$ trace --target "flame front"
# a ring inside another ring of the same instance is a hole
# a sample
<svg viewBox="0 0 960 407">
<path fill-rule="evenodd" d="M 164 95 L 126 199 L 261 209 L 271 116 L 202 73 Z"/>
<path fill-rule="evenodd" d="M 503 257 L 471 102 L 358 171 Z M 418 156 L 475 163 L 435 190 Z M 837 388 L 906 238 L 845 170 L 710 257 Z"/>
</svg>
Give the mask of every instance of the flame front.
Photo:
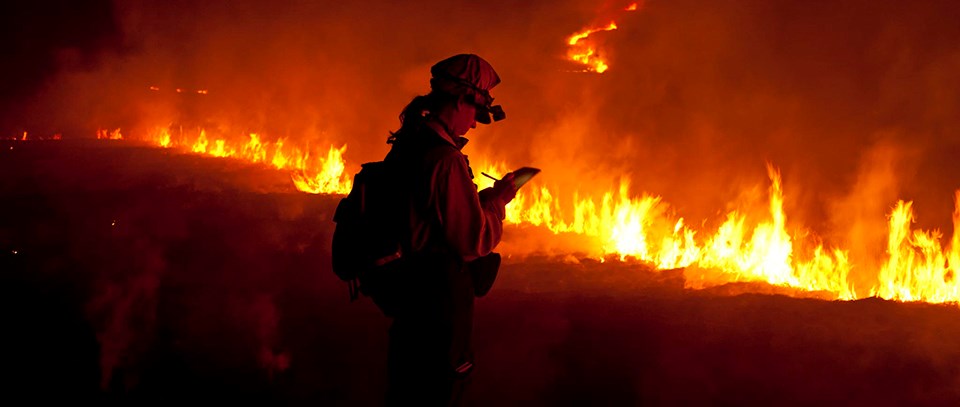
<svg viewBox="0 0 960 407">
<path fill-rule="evenodd" d="M 943 251 L 940 241 L 941 233 L 936 230 L 930 232 L 910 229 L 914 219 L 911 202 L 899 201 L 890 216 L 887 249 L 888 259 L 880 270 L 879 285 L 870 294 L 884 298 L 908 301 L 953 302 L 960 300 L 960 284 L 957 280 L 955 267 L 960 259 L 960 234 L 957 229 L 960 225 L 960 189 L 955 194 L 955 209 L 953 215 L 954 232 L 947 250 Z"/>
<path fill-rule="evenodd" d="M 224 137 L 209 138 L 205 129 L 198 129 L 194 132 L 179 130 L 175 138 L 169 128 L 164 127 L 154 130 L 146 140 L 163 148 L 175 148 L 195 153 L 218 157 L 228 157 L 266 165 L 282 170 L 290 170 L 292 179 L 297 189 L 304 192 L 334 194 L 348 194 L 352 186 L 352 180 L 347 172 L 343 155 L 346 150 L 346 144 L 340 147 L 330 146 L 325 154 L 322 150 L 288 146 L 283 138 L 271 142 L 263 141 L 260 135 L 253 133 L 247 134 L 245 142 L 236 142 Z"/>
<path fill-rule="evenodd" d="M 523 188 L 507 207 L 506 223 L 544 227 L 555 234 L 580 235 L 595 243 L 585 251 L 602 260 L 611 255 L 623 261 L 640 261 L 662 269 L 685 268 L 687 287 L 700 288 L 731 282 L 761 282 L 803 290 L 826 293 L 833 298 L 847 300 L 862 298 L 857 292 L 892 300 L 960 303 L 960 283 L 956 278 L 955 265 L 960 264 L 960 189 L 955 193 L 954 232 L 946 248 L 941 245 L 939 231 L 911 230 L 914 217 L 911 202 L 898 202 L 889 217 L 887 255 L 872 287 L 853 287 L 848 278 L 857 265 L 851 263 L 846 250 L 824 246 L 816 236 L 801 230 L 791 233 L 785 211 L 781 173 L 770 164 L 767 169 L 770 182 L 766 212 L 746 213 L 735 210 L 728 212 L 716 229 L 693 229 L 680 217 L 674 215 L 658 195 L 631 196 L 628 182 L 621 182 L 618 188 L 601 194 L 599 198 L 574 193 L 571 206 L 562 205 L 557 192 L 535 181 Z M 247 134 L 243 143 L 220 137 L 212 137 L 204 130 L 172 132 L 170 128 L 160 128 L 148 136 L 148 141 L 159 146 L 212 156 L 240 159 L 292 172 L 292 181 L 298 190 L 311 193 L 348 194 L 352 186 L 344 156 L 346 145 L 320 150 L 291 145 L 283 138 L 267 142 L 257 133 Z M 476 166 L 487 173 L 502 174 L 507 172 L 505 163 Z M 120 129 L 111 131 L 99 130 L 97 136 L 104 139 L 122 138 Z M 478 177 L 480 188 L 493 181 Z M 561 210 L 564 206 L 573 208 L 571 213 Z"/>
<path fill-rule="evenodd" d="M 888 233 L 887 256 L 878 274 L 876 286 L 856 288 L 848 280 L 854 268 L 845 249 L 824 247 L 817 237 L 807 233 L 789 234 L 783 204 L 782 180 L 778 170 L 768 165 L 768 175 L 770 179 L 768 213 L 756 220 L 757 215 L 731 211 L 720 226 L 710 234 L 688 228 L 682 218 L 672 219 L 660 197 L 645 195 L 638 198 L 628 196 L 628 185 L 623 183 L 616 194 L 607 191 L 600 200 L 574 196 L 573 215 L 566 221 L 555 194 L 544 186 L 521 190 L 507 208 L 507 222 L 542 226 L 557 234 L 566 233 L 582 234 L 597 240 L 601 256 L 615 255 L 622 259 L 635 258 L 664 269 L 687 268 L 687 285 L 696 288 L 736 281 L 756 281 L 806 290 L 829 293 L 835 298 L 845 300 L 861 298 L 858 292 L 892 300 L 940 303 L 960 303 L 960 281 L 956 278 L 960 255 L 960 190 L 956 191 L 953 218 L 953 234 L 946 248 L 940 243 L 940 231 L 911 230 L 914 217 L 911 202 L 898 202 L 890 215 Z M 499 174 L 506 173 L 504 164 L 485 166 L 484 172 Z"/>
<path fill-rule="evenodd" d="M 857 294 L 846 280 L 851 268 L 844 250 L 826 248 L 816 242 L 805 256 L 794 252 L 793 238 L 787 230 L 787 218 L 783 209 L 783 194 L 780 172 L 768 165 L 770 181 L 768 213 L 752 227 L 748 227 L 748 216 L 736 211 L 728 213 L 725 221 L 710 235 L 686 227 L 683 218 L 673 218 L 659 196 L 629 197 L 629 184 L 622 183 L 616 193 L 607 192 L 599 200 L 575 197 L 573 218 L 566 222 L 554 193 L 542 186 L 531 191 L 521 190 L 515 200 L 508 205 L 506 220 L 511 223 L 543 226 L 555 233 L 572 233 L 585 235 L 597 240 L 601 256 L 616 255 L 622 260 L 633 257 L 662 269 L 687 268 L 711 272 L 702 274 L 721 283 L 735 281 L 757 281 L 811 291 L 830 292 L 838 299 L 855 299 Z M 697 281 L 697 273 L 690 273 L 688 284 L 695 287 L 709 285 L 708 281 Z M 483 172 L 504 173 L 505 164 L 488 166 Z"/>
</svg>

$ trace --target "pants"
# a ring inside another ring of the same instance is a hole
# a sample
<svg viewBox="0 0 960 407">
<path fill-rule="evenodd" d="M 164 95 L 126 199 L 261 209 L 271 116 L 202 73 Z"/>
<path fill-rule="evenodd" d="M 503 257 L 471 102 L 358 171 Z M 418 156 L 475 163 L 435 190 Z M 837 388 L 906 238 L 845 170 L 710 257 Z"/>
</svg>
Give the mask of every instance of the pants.
<svg viewBox="0 0 960 407">
<path fill-rule="evenodd" d="M 448 344 L 443 341 L 444 334 L 433 328 L 398 320 L 390 327 L 390 341 L 388 353 L 388 371 L 389 379 L 386 405 L 391 406 L 451 406 L 460 405 L 472 370 L 472 360 L 468 354 L 458 366 L 452 366 L 446 350 Z"/>
<path fill-rule="evenodd" d="M 474 292 L 472 279 L 459 262 L 434 259 L 420 264 L 415 270 L 420 278 L 414 279 L 415 285 L 408 289 L 410 302 L 395 318 L 389 332 L 387 406 L 442 406 L 459 405 L 462 401 L 473 365 L 471 341 Z"/>
</svg>

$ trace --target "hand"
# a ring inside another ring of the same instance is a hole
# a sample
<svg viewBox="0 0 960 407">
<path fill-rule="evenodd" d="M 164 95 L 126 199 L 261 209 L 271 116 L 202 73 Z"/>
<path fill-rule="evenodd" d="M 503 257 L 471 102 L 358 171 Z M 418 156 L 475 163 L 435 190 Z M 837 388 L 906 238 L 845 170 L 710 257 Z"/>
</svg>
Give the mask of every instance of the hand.
<svg viewBox="0 0 960 407">
<path fill-rule="evenodd" d="M 493 187 L 494 193 L 498 195 L 505 203 L 509 203 L 515 197 L 518 190 L 514 182 L 515 174 L 511 172 L 505 175 L 499 180 L 495 182 Z"/>
</svg>

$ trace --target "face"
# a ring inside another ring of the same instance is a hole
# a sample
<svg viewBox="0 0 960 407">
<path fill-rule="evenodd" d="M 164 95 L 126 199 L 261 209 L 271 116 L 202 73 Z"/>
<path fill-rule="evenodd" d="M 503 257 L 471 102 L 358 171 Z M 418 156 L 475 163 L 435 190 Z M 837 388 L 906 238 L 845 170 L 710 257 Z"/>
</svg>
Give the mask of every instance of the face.
<svg viewBox="0 0 960 407">
<path fill-rule="evenodd" d="M 455 133 L 456 136 L 463 136 L 471 129 L 476 128 L 476 121 L 477 107 L 473 104 L 463 100 L 460 100 L 457 105 L 451 118 L 451 123 L 449 123 L 450 130 Z"/>
</svg>

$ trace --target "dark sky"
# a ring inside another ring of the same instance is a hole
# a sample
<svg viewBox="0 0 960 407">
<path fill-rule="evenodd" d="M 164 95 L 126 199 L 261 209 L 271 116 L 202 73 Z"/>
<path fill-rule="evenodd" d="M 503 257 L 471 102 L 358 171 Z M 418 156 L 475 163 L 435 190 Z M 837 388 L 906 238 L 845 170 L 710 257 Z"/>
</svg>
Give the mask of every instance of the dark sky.
<svg viewBox="0 0 960 407">
<path fill-rule="evenodd" d="M 812 228 L 829 240 L 848 246 L 855 234 L 882 228 L 897 198 L 916 200 L 919 226 L 950 229 L 953 190 L 960 185 L 960 79 L 960 3 L 953 1 L 650 0 L 634 14 L 618 11 L 629 2 L 545 1 L 314 2 L 310 1 L 139 1 L 45 1 L 3 6 L 3 46 L 5 72 L 0 129 L 5 134 L 27 130 L 39 134 L 63 133 L 65 137 L 90 137 L 96 127 L 123 127 L 129 137 L 156 125 L 202 126 L 240 135 L 250 130 L 307 144 L 349 144 L 347 159 L 354 165 L 383 155 L 387 131 L 397 128 L 397 113 L 414 95 L 427 92 L 428 66 L 454 53 L 475 52 L 490 60 L 504 81 L 493 93 L 509 113 L 507 121 L 474 131 L 468 154 L 543 168 L 542 180 L 564 193 L 608 189 L 629 178 L 632 193 L 657 193 L 691 223 L 718 216 L 746 197 L 766 195 L 766 161 L 782 169 L 790 220 Z M 603 24 L 615 18 L 620 29 L 595 36 L 612 68 L 602 75 L 573 73 L 564 57 L 566 36 L 592 24 Z M 210 90 L 206 97 L 169 92 L 176 88 Z"/>
<path fill-rule="evenodd" d="M 22 2 L 5 2 L 0 7 L 0 53 L 3 57 L 2 71 L 4 78 L 0 85 L 0 99 L 4 130 L 12 132 L 17 125 L 24 126 L 27 122 L 14 118 L 19 110 L 44 84 L 45 80 L 65 69 L 97 69 L 100 53 L 119 50 L 122 39 L 111 2 L 102 0 L 84 1 L 67 1 L 41 0 Z"/>
</svg>

